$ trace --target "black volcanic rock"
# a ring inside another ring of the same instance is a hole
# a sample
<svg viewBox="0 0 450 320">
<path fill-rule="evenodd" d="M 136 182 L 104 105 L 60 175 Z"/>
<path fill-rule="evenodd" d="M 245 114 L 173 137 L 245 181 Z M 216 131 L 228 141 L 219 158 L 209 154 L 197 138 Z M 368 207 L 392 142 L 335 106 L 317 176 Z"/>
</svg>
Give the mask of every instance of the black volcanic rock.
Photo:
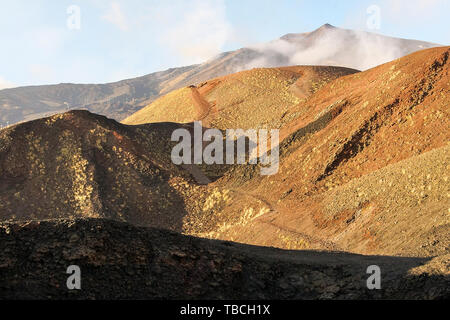
<svg viewBox="0 0 450 320">
<path fill-rule="evenodd" d="M 428 259 L 374 256 L 361 256 L 353 254 L 297 251 L 288 251 L 194 238 L 156 229 L 138 228 L 124 223 L 95 219 L 91 220 L 76 220 L 34 221 L 18 224 L 0 223 L 0 299 L 250 299 L 367 299 L 378 298 L 401 299 L 448 299 L 450 295 L 450 278 L 443 276 L 434 276 L 430 274 L 408 275 L 408 269 L 434 263 Z M 369 276 L 366 271 L 369 265 L 378 265 L 382 271 L 382 290 L 367 290 L 366 280 Z M 66 284 L 68 276 L 66 272 L 69 265 L 78 265 L 81 270 L 81 290 L 68 290 Z"/>
</svg>

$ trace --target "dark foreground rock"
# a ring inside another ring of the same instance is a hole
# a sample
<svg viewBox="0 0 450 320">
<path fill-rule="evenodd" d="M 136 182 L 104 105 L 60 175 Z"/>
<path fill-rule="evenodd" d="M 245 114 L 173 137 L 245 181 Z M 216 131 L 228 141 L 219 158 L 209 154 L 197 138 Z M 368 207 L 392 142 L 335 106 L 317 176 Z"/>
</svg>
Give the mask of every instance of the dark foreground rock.
<svg viewBox="0 0 450 320">
<path fill-rule="evenodd" d="M 450 279 L 445 271 L 448 266 L 448 256 L 432 259 L 376 256 L 363 256 L 344 253 L 301 251 L 290 251 L 194 238 L 156 229 L 140 228 L 114 221 L 93 219 L 31 222 L 11 224 L 0 224 L 0 298 L 5 299 L 386 299 L 450 299 Z M 69 275 L 65 272 L 70 265 L 78 265 L 81 269 L 81 290 L 68 290 L 66 284 Z M 366 282 L 369 276 L 366 272 L 369 265 L 378 265 L 381 269 L 381 290 L 368 290 Z"/>
</svg>

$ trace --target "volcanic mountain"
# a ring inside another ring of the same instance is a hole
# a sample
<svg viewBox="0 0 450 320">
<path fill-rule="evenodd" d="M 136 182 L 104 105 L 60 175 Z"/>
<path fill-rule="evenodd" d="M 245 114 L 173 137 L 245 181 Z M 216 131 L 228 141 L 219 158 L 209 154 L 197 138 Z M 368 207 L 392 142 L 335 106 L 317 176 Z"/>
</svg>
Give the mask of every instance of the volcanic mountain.
<svg viewBox="0 0 450 320">
<path fill-rule="evenodd" d="M 288 112 L 289 108 L 303 101 L 327 83 L 340 77 L 360 72 L 352 69 L 337 67 L 304 66 L 254 69 L 218 78 L 202 83 L 197 86 L 190 86 L 173 91 L 137 112 L 123 121 L 123 123 L 133 125 L 154 122 L 168 122 L 188 123 L 196 120 L 200 120 L 216 128 L 224 129 L 229 128 L 241 128 L 245 129 L 262 127 L 279 128 L 288 121 L 285 116 Z M 174 112 L 168 112 L 168 106 Z"/>
<path fill-rule="evenodd" d="M 73 109 L 84 109 L 118 120 L 122 120 L 158 98 L 173 90 L 201 83 L 210 79 L 253 68 L 286 66 L 293 65 L 331 65 L 363 70 L 419 50 L 436 46 L 435 44 L 419 41 L 393 38 L 371 33 L 342 29 L 327 24 L 312 32 L 297 34 L 289 34 L 271 42 L 224 53 L 202 64 L 170 69 L 140 77 L 107 84 L 64 84 L 13 88 L 0 91 L 0 126 L 40 118 Z"/>
<path fill-rule="evenodd" d="M 253 70 L 209 81 L 196 88 L 187 88 L 176 91 L 148 106 L 125 121 L 127 123 L 139 123 L 149 121 L 191 121 L 202 112 L 195 113 L 199 100 L 212 107 L 206 124 L 222 129 L 270 127 L 281 128 L 281 165 L 279 174 L 269 177 L 260 177 L 257 168 L 233 167 L 211 186 L 218 189 L 213 207 L 221 207 L 215 228 L 211 227 L 211 215 L 189 224 L 189 233 L 248 243 L 301 249 L 327 247 L 344 249 L 361 253 L 418 254 L 445 253 L 448 249 L 448 183 L 447 179 L 449 134 L 448 129 L 448 63 L 449 47 L 422 51 L 361 73 L 340 69 L 326 69 L 350 74 L 327 83 L 325 76 L 323 86 L 316 91 L 300 98 L 296 96 L 298 84 L 309 84 L 302 77 L 301 72 L 321 69 L 302 68 Z M 206 168 L 203 173 L 214 179 L 224 173 Z M 410 220 L 430 219 L 434 221 L 426 227 L 422 224 L 410 224 Z M 267 90 L 259 89 L 260 83 L 267 83 Z M 223 201 L 221 191 L 231 200 Z M 287 78 L 281 75 L 289 70 Z"/>
<path fill-rule="evenodd" d="M 214 112 L 204 117 L 208 126 L 227 128 L 275 127 L 281 130 L 279 174 L 267 177 L 260 176 L 257 166 L 176 166 L 170 161 L 171 134 L 176 127 L 191 128 L 191 124 L 173 124 L 166 122 L 129 126 L 83 111 L 75 111 L 14 126 L 1 131 L 1 171 L 0 216 L 4 219 L 20 220 L 77 217 L 106 217 L 142 225 L 162 227 L 191 234 L 256 244 L 297 248 L 339 248 L 360 253 L 395 254 L 445 252 L 449 248 L 442 240 L 432 247 L 424 246 L 429 238 L 445 236 L 448 217 L 446 206 L 448 151 L 448 47 L 425 50 L 361 73 L 347 69 L 315 67 L 299 67 L 253 70 L 206 82 L 199 89 L 191 87 L 174 92 L 156 102 L 134 116 L 136 123 L 146 122 L 146 112 L 156 112 L 156 117 L 148 120 L 185 121 L 196 117 L 199 102 L 214 107 Z M 433 219 L 433 224 L 410 224 L 409 219 Z M 208 185 L 197 185 L 203 177 Z"/>
<path fill-rule="evenodd" d="M 9 274 L 4 286 L 12 296 L 17 266 L 30 254 L 37 262 L 47 257 L 56 264 L 79 261 L 91 266 L 125 266 L 120 255 L 111 255 L 109 248 L 117 246 L 138 262 L 130 274 L 144 274 L 149 257 L 155 258 L 150 265 L 155 277 L 162 274 L 167 282 L 178 283 L 184 279 L 177 270 L 223 275 L 210 277 L 194 292 L 180 292 L 180 297 L 209 297 L 211 288 L 234 279 L 252 283 L 251 274 L 262 274 L 258 289 L 246 284 L 237 297 L 250 298 L 246 289 L 261 293 L 273 292 L 272 298 L 294 298 L 299 286 L 309 282 L 315 288 L 310 297 L 347 297 L 353 280 L 343 277 L 341 271 L 363 269 L 377 261 L 398 270 L 389 280 L 398 279 L 382 297 L 398 297 L 410 287 L 412 296 L 448 298 L 450 268 L 449 159 L 449 64 L 450 46 L 420 51 L 363 72 L 339 67 L 294 67 L 251 70 L 213 79 L 169 93 L 130 118 L 124 124 L 84 111 L 75 111 L 16 125 L 0 131 L 0 219 L 4 221 L 0 229 L 1 243 L 9 243 L 15 258 L 0 255 L 0 266 Z M 226 128 L 280 128 L 280 166 L 277 175 L 260 176 L 260 165 L 174 165 L 171 160 L 171 133 L 178 128 L 192 129 L 192 120 L 202 120 L 205 127 Z M 384 257 L 349 256 L 345 254 L 308 256 L 311 249 L 357 254 L 390 256 L 396 263 Z M 290 273 L 307 262 L 321 274 L 307 272 L 308 278 L 297 279 L 298 273 Z M 308 251 L 295 253 L 223 243 L 223 240 L 253 245 Z M 27 265 L 28 273 L 47 282 L 46 271 L 32 263 Z M 190 236 L 170 235 L 167 231 L 134 228 L 136 226 L 166 229 Z M 30 243 L 33 237 L 38 245 L 22 250 L 20 243 Z M 68 252 L 66 237 L 79 246 Z M 141 297 L 157 297 L 155 291 L 137 294 Z M 194 253 L 197 247 L 210 248 L 211 252 Z M 230 292 L 217 291 L 220 297 L 233 298 Z M 216 242 L 200 241 L 192 236 L 220 240 Z M 280 260 L 293 268 L 280 270 Z M 117 231 L 130 242 L 110 235 Z M 161 247 L 158 243 L 168 237 L 171 242 Z M 330 269 L 321 265 L 323 261 L 334 266 Z M 114 269 L 121 280 L 126 274 Z M 101 275 L 94 272 L 91 276 L 100 281 Z M 162 271 L 173 267 L 172 276 Z M 262 270 L 254 264 L 255 259 L 261 262 Z M 49 296 L 60 291 L 49 288 Z M 426 282 L 418 284 L 415 274 Z M 96 297 L 103 297 L 99 286 Z M 47 256 L 52 245 L 57 249 Z M 344 280 L 333 287 L 337 278 Z M 355 297 L 368 297 L 363 292 Z M 130 249 L 129 243 L 139 243 Z M 167 293 L 161 297 L 174 297 Z"/>
</svg>

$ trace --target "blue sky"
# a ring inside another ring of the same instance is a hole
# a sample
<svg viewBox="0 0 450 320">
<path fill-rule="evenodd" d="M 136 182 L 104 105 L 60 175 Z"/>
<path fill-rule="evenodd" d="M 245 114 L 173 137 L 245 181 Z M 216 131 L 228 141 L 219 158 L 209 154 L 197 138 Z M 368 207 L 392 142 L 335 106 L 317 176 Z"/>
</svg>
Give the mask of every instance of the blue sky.
<svg viewBox="0 0 450 320">
<path fill-rule="evenodd" d="M 429 41 L 446 45 L 450 45 L 450 0 L 238 0 L 118 0 L 114 1 L 100 0 L 18 0 L 12 1 L 0 0 L 0 36 L 2 43 L 0 54 L 0 88 L 15 86 L 68 82 L 75 83 L 104 83 L 138 76 L 173 67 L 203 62 L 221 52 L 272 40 L 285 34 L 311 31 L 326 23 L 340 27 L 372 31 L 391 36 Z M 371 15 L 367 10 L 375 5 L 379 10 L 379 29 L 368 30 L 367 22 Z"/>
</svg>

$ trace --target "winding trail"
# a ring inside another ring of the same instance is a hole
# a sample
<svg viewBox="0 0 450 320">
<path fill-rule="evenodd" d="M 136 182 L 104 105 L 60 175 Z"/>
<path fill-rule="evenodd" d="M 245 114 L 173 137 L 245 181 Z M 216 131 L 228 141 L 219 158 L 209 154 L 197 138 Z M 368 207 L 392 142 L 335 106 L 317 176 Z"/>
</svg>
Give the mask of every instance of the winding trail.
<svg viewBox="0 0 450 320">
<path fill-rule="evenodd" d="M 268 207 L 270 211 L 262 216 L 255 219 L 256 222 L 265 224 L 270 225 L 284 232 L 291 233 L 302 238 L 306 240 L 311 244 L 317 244 L 321 248 L 326 250 L 337 251 L 343 251 L 334 242 L 325 240 L 313 235 L 304 233 L 284 225 L 274 222 L 276 218 L 271 219 L 270 215 L 276 214 L 278 217 L 281 213 L 276 205 L 261 196 L 250 193 L 243 192 L 236 189 L 232 189 L 230 190 L 243 196 L 250 197 L 258 201 L 262 202 Z"/>
<path fill-rule="evenodd" d="M 334 243 L 309 234 L 304 233 L 284 225 L 275 222 L 275 218 L 270 219 L 270 215 L 276 214 L 278 216 L 282 215 L 275 204 L 260 196 L 235 189 L 229 189 L 242 198 L 251 198 L 259 202 L 262 202 L 270 211 L 262 216 L 255 219 L 255 222 L 270 225 L 286 233 L 290 233 L 302 238 L 309 242 L 311 244 L 316 245 L 322 249 L 334 251 L 340 251 L 339 247 Z M 216 110 L 215 105 L 211 105 L 201 94 L 196 86 L 190 86 L 193 101 L 197 115 L 196 117 L 196 121 L 202 121 L 203 126 L 209 126 L 212 120 L 211 115 L 218 115 L 218 110 Z M 196 182 L 201 185 L 207 185 L 212 182 L 200 169 L 197 165 L 192 164 L 188 165 L 183 165 L 183 168 L 188 171 Z"/>
<path fill-rule="evenodd" d="M 216 108 L 215 104 L 210 104 L 202 95 L 199 91 L 197 87 L 191 85 L 191 95 L 197 115 L 195 121 L 202 121 L 205 126 L 210 126 L 211 122 L 210 116 L 214 114 L 217 115 L 218 111 Z M 208 91 L 212 90 L 210 88 Z"/>
</svg>

